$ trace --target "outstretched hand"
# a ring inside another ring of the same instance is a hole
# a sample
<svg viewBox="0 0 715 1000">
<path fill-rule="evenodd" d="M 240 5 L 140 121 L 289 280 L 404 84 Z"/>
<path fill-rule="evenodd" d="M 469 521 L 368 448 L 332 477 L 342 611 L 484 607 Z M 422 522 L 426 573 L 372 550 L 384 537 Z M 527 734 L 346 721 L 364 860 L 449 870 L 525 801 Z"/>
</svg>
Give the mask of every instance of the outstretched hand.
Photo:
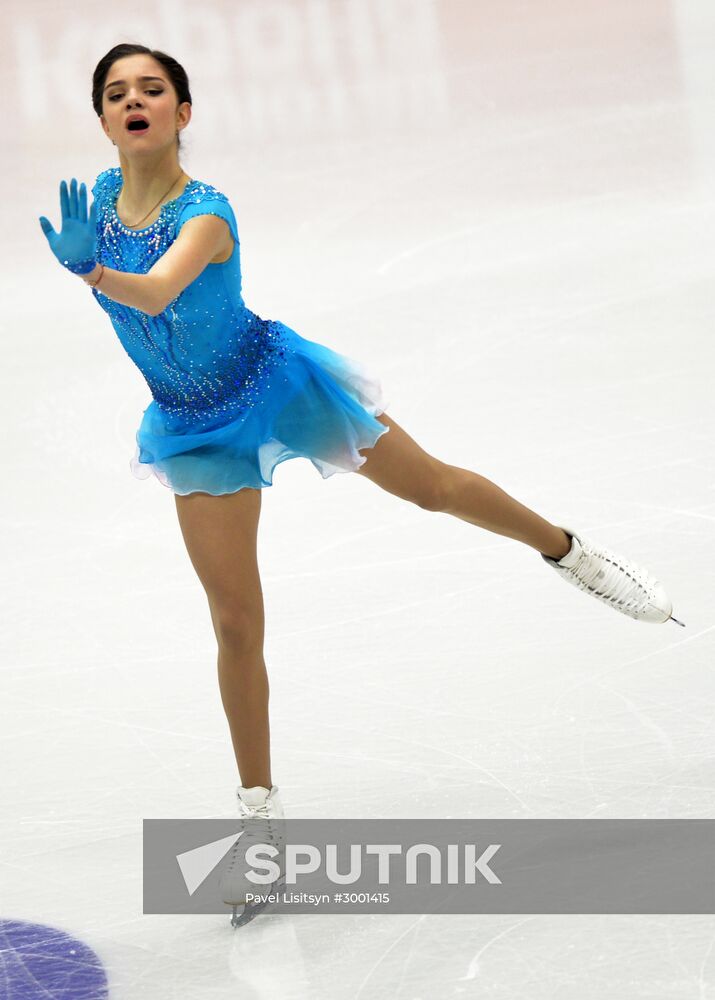
<svg viewBox="0 0 715 1000">
<path fill-rule="evenodd" d="M 62 224 L 60 233 L 56 232 L 47 218 L 43 216 L 38 218 L 53 253 L 60 263 L 75 274 L 87 274 L 96 267 L 95 249 L 96 241 L 96 201 L 93 201 L 88 215 L 86 185 L 81 183 L 78 190 L 76 178 L 72 178 L 69 190 L 66 181 L 62 180 L 60 184 L 60 201 Z"/>
</svg>

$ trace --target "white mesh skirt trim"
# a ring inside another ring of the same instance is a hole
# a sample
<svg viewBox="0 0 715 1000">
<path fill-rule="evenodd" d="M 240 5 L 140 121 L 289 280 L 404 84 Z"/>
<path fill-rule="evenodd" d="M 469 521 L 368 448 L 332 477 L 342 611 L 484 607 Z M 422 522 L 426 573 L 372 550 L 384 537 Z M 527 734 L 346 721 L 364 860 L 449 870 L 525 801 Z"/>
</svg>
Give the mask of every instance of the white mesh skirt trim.
<svg viewBox="0 0 715 1000">
<path fill-rule="evenodd" d="M 297 458 L 307 458 L 325 480 L 334 474 L 355 472 L 365 464 L 367 456 L 362 454 L 346 440 L 344 450 L 332 457 L 332 461 L 292 451 L 283 442 L 275 438 L 270 438 L 258 446 L 256 457 L 261 474 L 267 485 L 271 485 L 275 468 L 285 460 Z M 385 400 L 381 383 L 378 379 L 372 377 L 360 363 L 351 360 L 353 368 L 348 380 L 343 374 L 342 383 L 349 385 L 356 399 L 371 416 L 376 417 L 384 413 L 390 403 Z M 164 471 L 153 463 L 143 463 L 139 461 L 140 449 L 137 440 L 134 453 L 129 463 L 131 473 L 136 479 L 144 480 L 153 476 L 166 488 L 181 495 L 180 491 L 175 489 Z M 389 427 L 385 426 L 382 434 L 389 432 Z"/>
</svg>

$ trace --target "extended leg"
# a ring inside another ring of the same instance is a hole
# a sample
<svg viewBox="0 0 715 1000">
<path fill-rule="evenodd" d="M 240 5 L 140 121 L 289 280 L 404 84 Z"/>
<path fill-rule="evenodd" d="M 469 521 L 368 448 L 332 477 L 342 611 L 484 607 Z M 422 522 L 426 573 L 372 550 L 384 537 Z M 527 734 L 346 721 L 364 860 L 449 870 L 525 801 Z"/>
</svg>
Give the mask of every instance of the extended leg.
<svg viewBox="0 0 715 1000">
<path fill-rule="evenodd" d="M 426 509 L 449 513 L 476 525 L 525 543 L 540 552 L 565 580 L 616 610 L 634 619 L 654 623 L 661 623 L 671 619 L 683 626 L 672 614 L 672 603 L 661 583 L 643 567 L 584 537 L 575 527 L 565 530 L 550 523 L 517 501 L 492 482 L 474 472 L 444 463 L 429 455 L 385 413 L 376 418 L 389 427 L 389 433 L 381 435 L 373 449 L 365 449 L 366 463 L 357 471 L 389 492 L 414 502 Z M 564 563 L 556 562 L 568 554 L 569 558 Z"/>
<path fill-rule="evenodd" d="M 518 540 L 555 559 L 561 559 L 571 548 L 571 538 L 560 528 L 555 526 L 516 500 L 491 481 L 474 472 L 454 466 L 449 466 L 450 488 L 444 511 L 486 529 Z"/>
<path fill-rule="evenodd" d="M 360 452 L 367 457 L 364 465 L 357 471 L 387 491 L 429 510 L 448 513 L 485 529 L 520 541 L 553 558 L 559 559 L 569 551 L 572 542 L 565 532 L 520 503 L 491 481 L 474 472 L 444 463 L 427 453 L 386 413 L 376 418 L 389 427 L 389 433 L 381 435 L 374 448 Z"/>
</svg>

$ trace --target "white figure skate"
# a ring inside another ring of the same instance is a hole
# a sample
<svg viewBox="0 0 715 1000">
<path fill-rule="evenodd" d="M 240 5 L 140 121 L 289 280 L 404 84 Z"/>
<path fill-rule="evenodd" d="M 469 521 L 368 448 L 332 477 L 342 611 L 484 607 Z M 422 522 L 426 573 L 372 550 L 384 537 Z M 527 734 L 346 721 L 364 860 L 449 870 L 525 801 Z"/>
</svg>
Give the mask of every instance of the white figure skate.
<svg viewBox="0 0 715 1000">
<path fill-rule="evenodd" d="M 679 625 L 685 627 L 683 623 L 672 616 L 672 604 L 662 584 L 645 569 L 629 560 L 610 551 L 584 537 L 582 533 L 561 525 L 562 529 L 571 536 L 572 544 L 570 551 L 558 561 L 542 553 L 542 558 L 557 571 L 562 578 L 616 610 L 636 620 L 652 623 L 663 623 L 671 619 Z"/>
<path fill-rule="evenodd" d="M 253 919 L 268 903 L 262 902 L 246 904 L 246 893 L 270 893 L 280 887 L 281 879 L 271 885 L 257 885 L 247 879 L 244 857 L 247 847 L 253 843 L 269 844 L 277 848 L 280 853 L 272 860 L 283 869 L 284 834 L 278 821 L 285 818 L 278 787 L 274 785 L 270 790 L 264 786 L 238 787 L 237 792 L 241 822 L 243 832 L 232 849 L 230 859 L 221 877 L 219 886 L 223 901 L 233 906 L 232 927 L 239 927 Z"/>
</svg>

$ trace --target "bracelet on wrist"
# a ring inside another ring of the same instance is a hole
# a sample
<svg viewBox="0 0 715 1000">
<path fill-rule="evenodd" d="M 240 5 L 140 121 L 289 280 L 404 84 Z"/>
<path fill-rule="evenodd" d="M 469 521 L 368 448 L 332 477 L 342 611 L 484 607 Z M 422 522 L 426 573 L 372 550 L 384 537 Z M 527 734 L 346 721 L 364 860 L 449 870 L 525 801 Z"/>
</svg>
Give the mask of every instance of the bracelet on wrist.
<svg viewBox="0 0 715 1000">
<path fill-rule="evenodd" d="M 90 287 L 95 288 L 99 283 L 103 275 L 104 269 L 104 265 L 101 263 L 97 263 L 100 269 L 99 274 L 95 280 L 91 281 L 85 278 L 85 283 Z"/>
</svg>

